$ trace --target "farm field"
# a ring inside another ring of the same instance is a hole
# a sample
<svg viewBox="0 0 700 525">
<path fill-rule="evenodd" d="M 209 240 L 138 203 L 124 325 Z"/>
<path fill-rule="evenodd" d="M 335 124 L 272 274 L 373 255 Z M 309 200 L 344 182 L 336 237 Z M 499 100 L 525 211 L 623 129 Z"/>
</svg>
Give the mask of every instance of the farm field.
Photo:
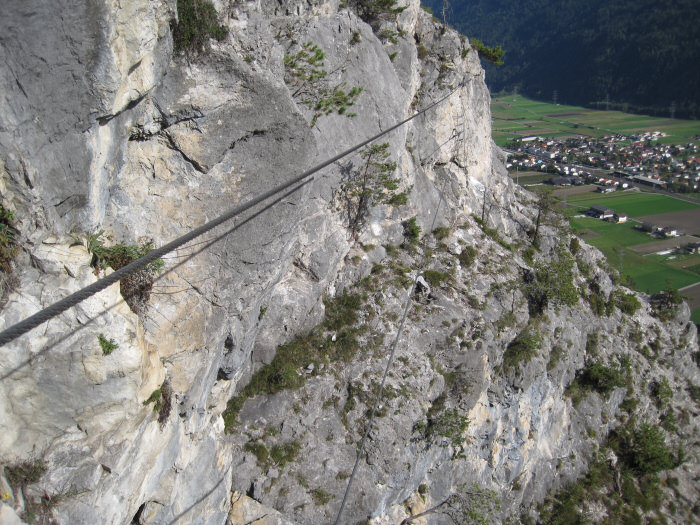
<svg viewBox="0 0 700 525">
<path fill-rule="evenodd" d="M 643 255 L 653 255 L 666 250 L 672 250 L 679 245 L 700 242 L 700 239 L 690 236 L 682 236 L 665 240 L 659 240 L 653 243 L 647 243 L 638 245 L 630 246 L 630 249 Z M 674 267 L 678 267 L 683 268 L 683 266 L 679 266 L 671 265 Z M 666 262 L 665 258 L 662 262 Z"/>
<path fill-rule="evenodd" d="M 700 255 L 687 255 L 666 257 L 665 262 L 670 266 L 677 268 L 682 268 L 691 271 L 700 275 Z"/>
<path fill-rule="evenodd" d="M 580 186 L 575 186 L 555 189 L 553 193 L 554 196 L 559 199 L 567 202 L 587 198 L 594 198 L 595 195 L 599 195 L 596 191 L 597 185 L 582 185 Z M 581 197 L 578 195 L 585 195 L 585 197 Z M 575 195 L 578 197 L 573 197 Z"/>
<path fill-rule="evenodd" d="M 656 225 L 665 227 L 670 226 L 676 227 L 680 233 L 682 232 L 688 235 L 693 235 L 700 236 L 700 211 L 697 209 L 687 209 L 683 211 L 677 211 L 646 216 L 640 216 L 636 219 L 643 222 L 652 222 Z M 699 238 L 696 242 L 700 242 Z"/>
<path fill-rule="evenodd" d="M 540 184 L 545 181 L 549 180 L 552 176 L 552 174 L 539 172 L 535 171 L 530 171 L 526 172 L 521 172 L 517 174 L 515 173 L 509 174 L 510 178 L 515 182 L 517 180 L 520 185 L 524 187 L 536 184 Z"/>
<path fill-rule="evenodd" d="M 584 210 L 595 204 L 606 206 L 620 212 L 626 213 L 630 218 L 643 217 L 649 217 L 653 215 L 664 214 L 689 210 L 698 210 L 696 217 L 700 220 L 700 203 L 692 203 L 675 199 L 666 195 L 640 192 L 630 190 L 608 194 L 589 194 L 583 193 L 571 195 L 566 201 L 571 205 L 575 205 Z"/>
<path fill-rule="evenodd" d="M 601 250 L 611 266 L 632 279 L 635 289 L 650 294 L 666 289 L 668 279 L 674 287 L 680 289 L 700 282 L 700 255 L 686 256 L 671 255 L 659 256 L 654 253 L 680 244 L 700 240 L 693 237 L 670 240 L 658 240 L 635 228 L 638 220 L 617 224 L 587 217 L 575 216 L 595 203 L 628 213 L 630 217 L 643 217 L 657 223 L 657 217 L 669 220 L 676 214 L 678 222 L 672 224 L 680 228 L 680 221 L 700 222 L 700 206 L 662 195 L 633 192 L 617 193 L 607 195 L 585 193 L 571 196 L 566 213 L 572 227 L 585 241 Z M 690 304 L 700 324 L 700 286 L 691 289 L 697 291 L 698 300 Z"/>
<path fill-rule="evenodd" d="M 694 308 L 691 313 L 691 321 L 695 323 L 696 325 L 700 325 L 700 308 Z"/>
<path fill-rule="evenodd" d="M 700 254 L 692 254 L 694 255 L 686 254 L 668 254 L 662 255 L 656 254 L 652 254 L 645 257 L 649 260 L 655 262 L 663 263 L 670 267 L 684 269 L 700 275 Z"/>
<path fill-rule="evenodd" d="M 693 121 L 651 117 L 624 113 L 617 111 L 607 111 L 588 109 L 576 106 L 556 105 L 532 100 L 519 95 L 509 95 L 492 98 L 491 104 L 493 137 L 498 146 L 519 136 L 536 135 L 550 137 L 582 136 L 599 137 L 613 133 L 629 134 L 640 131 L 658 131 L 665 132 L 670 136 L 659 138 L 661 143 L 672 143 L 697 141 L 694 137 L 700 135 L 700 121 Z"/>
<path fill-rule="evenodd" d="M 623 273 L 633 279 L 637 290 L 650 294 L 656 293 L 666 288 L 669 280 L 673 287 L 679 289 L 700 282 L 700 276 L 681 270 L 673 270 L 664 264 L 654 263 L 646 263 L 632 266 L 625 266 Z"/>
<path fill-rule="evenodd" d="M 587 230 L 595 233 L 596 235 L 613 242 L 617 245 L 626 247 L 631 246 L 635 246 L 647 243 L 652 243 L 659 242 L 650 236 L 634 227 L 637 223 L 624 223 L 618 224 L 587 217 L 574 217 L 570 219 L 570 225 L 575 229 L 581 231 Z"/>
</svg>

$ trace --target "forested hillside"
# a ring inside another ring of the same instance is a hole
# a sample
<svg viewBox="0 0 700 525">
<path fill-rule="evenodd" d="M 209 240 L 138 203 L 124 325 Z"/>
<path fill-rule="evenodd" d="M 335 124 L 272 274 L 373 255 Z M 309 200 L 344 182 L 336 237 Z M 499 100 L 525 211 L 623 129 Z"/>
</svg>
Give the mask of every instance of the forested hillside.
<svg viewBox="0 0 700 525">
<path fill-rule="evenodd" d="M 676 2 L 657 2 L 650 0 L 591 0 L 586 2 L 570 0 L 525 0 L 518 2 L 503 0 L 451 0 L 447 13 L 447 21 L 465 35 L 478 38 L 490 45 L 501 45 L 507 51 L 504 65 L 498 68 L 486 63 L 486 80 L 492 92 L 516 89 L 525 94 L 545 100 L 552 100 L 556 91 L 557 101 L 575 104 L 606 106 L 607 96 L 610 108 L 668 116 L 674 111 L 676 117 L 700 117 L 700 69 L 697 65 L 700 54 L 700 10 L 697 0 L 680 0 Z M 442 19 L 442 0 L 423 0 Z"/>
</svg>

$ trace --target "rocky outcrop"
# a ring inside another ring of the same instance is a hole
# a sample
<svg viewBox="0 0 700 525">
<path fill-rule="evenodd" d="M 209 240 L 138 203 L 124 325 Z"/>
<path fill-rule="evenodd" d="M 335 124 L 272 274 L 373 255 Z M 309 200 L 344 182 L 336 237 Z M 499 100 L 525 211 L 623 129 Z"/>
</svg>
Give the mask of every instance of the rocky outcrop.
<svg viewBox="0 0 700 525">
<path fill-rule="evenodd" d="M 2 17 L 0 143 L 2 206 L 14 211 L 21 252 L 15 262 L 16 285 L 0 314 L 0 326 L 7 327 L 97 279 L 82 232 L 99 233 L 106 244 L 134 244 L 147 237 L 159 246 L 403 119 L 454 91 L 443 103 L 381 139 L 387 142 L 406 203 L 373 205 L 357 237 L 349 233 L 342 181 L 365 160 L 355 153 L 164 258 L 165 268 L 155 281 L 147 308 L 133 313 L 114 286 L 0 349 L 0 453 L 8 480 L 12 467 L 26 461 L 46 467 L 38 480 L 9 483 L 1 512 L 20 512 L 41 499 L 59 523 L 250 523 L 319 523 L 332 521 L 352 467 L 368 409 L 406 298 L 405 284 L 424 254 L 429 267 L 398 348 L 397 359 L 344 522 L 396 523 L 475 481 L 503 495 L 505 518 L 581 474 L 608 430 L 620 424 L 624 388 L 605 398 L 593 393 L 575 408 L 563 393 L 589 359 L 632 354 L 635 380 L 667 377 L 680 399 L 686 382 L 700 384 L 688 352 L 696 351 L 695 334 L 686 312 L 665 325 L 651 317 L 648 300 L 635 316 L 596 317 L 587 302 L 549 308 L 544 316 L 531 317 L 520 284 L 531 265 L 520 256 L 534 215 L 529 195 L 511 185 L 490 135 L 489 96 L 476 52 L 455 32 L 443 29 L 413 1 L 398 16 L 369 25 L 335 2 L 214 2 L 229 35 L 199 56 L 175 52 L 171 29 L 178 13 L 175 2 L 105 2 L 75 2 L 59 7 L 10 1 Z M 311 359 L 292 373 L 307 378 L 302 388 L 250 398 L 227 430 L 221 415 L 259 369 L 272 363 L 279 345 L 306 334 L 323 319 L 330 298 L 354 292 L 364 285 L 358 353 L 339 361 Z M 325 78 L 311 90 L 364 88 L 352 107 L 319 114 L 293 87 L 287 56 L 297 54 L 308 41 L 324 51 Z M 518 368 L 503 367 L 503 352 L 519 332 L 535 323 L 542 342 L 536 356 Z M 580 288 L 595 280 L 607 299 L 613 286 L 598 253 L 585 247 L 578 256 L 591 273 L 574 271 Z M 661 368 L 636 353 L 629 334 L 657 330 Z M 404 222 L 413 216 L 425 234 L 438 225 L 445 234 L 421 248 L 404 243 Z M 552 227 L 540 240 L 539 260 L 549 261 L 564 238 Z M 586 345 L 593 332 L 599 334 L 596 357 Z M 695 406 L 685 399 L 683 405 L 695 422 Z M 684 480 L 696 475 L 696 464 L 687 465 Z M 118 346 L 105 352 L 100 337 Z M 698 497 L 689 482 L 686 497 Z"/>
</svg>

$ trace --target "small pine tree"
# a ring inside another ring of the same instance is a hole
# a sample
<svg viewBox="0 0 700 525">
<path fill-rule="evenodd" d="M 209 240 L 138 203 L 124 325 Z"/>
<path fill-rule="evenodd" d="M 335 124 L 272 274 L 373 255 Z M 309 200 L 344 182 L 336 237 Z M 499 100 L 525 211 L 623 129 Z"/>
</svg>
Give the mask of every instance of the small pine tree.
<svg viewBox="0 0 700 525">
<path fill-rule="evenodd" d="M 534 246 L 537 246 L 539 242 L 539 231 L 542 224 L 554 209 L 556 201 L 553 195 L 553 191 L 551 188 L 539 187 L 535 192 L 538 198 L 537 202 L 535 204 L 537 211 L 537 215 L 535 223 L 535 228 L 532 237 Z"/>
<path fill-rule="evenodd" d="M 344 82 L 334 86 L 330 86 L 327 79 L 327 72 L 324 68 L 325 52 L 311 41 L 301 44 L 301 48 L 296 54 L 284 56 L 285 72 L 285 81 L 292 91 L 292 97 L 298 99 L 314 112 L 311 122 L 312 128 L 316 123 L 318 118 L 324 115 L 329 115 L 334 112 L 349 117 L 353 117 L 357 115 L 346 110 L 354 105 L 363 90 L 361 86 L 352 87 L 349 91 L 345 91 L 346 86 Z"/>
<path fill-rule="evenodd" d="M 499 46 L 492 47 L 486 45 L 480 40 L 475 38 L 471 38 L 470 41 L 471 46 L 478 52 L 479 56 L 487 60 L 497 66 L 503 65 L 503 58 L 506 52 Z"/>
<path fill-rule="evenodd" d="M 348 170 L 345 175 L 346 177 L 341 186 L 341 190 L 344 196 L 347 212 L 349 229 L 355 237 L 365 221 L 371 205 L 388 204 L 396 200 L 399 181 L 393 175 L 397 167 L 396 163 L 390 160 L 389 143 L 366 146 L 360 154 L 365 161 L 359 170 Z"/>
<path fill-rule="evenodd" d="M 684 298 L 682 294 L 675 288 L 670 280 L 667 280 L 667 285 L 665 289 L 653 295 L 651 298 L 653 309 L 653 314 L 663 321 L 668 321 L 677 313 L 679 305 L 683 302 Z"/>
</svg>

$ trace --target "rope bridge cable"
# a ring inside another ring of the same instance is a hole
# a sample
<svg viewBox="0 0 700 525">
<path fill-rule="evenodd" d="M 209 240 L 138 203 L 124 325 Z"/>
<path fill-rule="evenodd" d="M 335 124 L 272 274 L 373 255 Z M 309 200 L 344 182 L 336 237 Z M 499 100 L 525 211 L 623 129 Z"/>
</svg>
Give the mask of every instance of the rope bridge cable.
<svg viewBox="0 0 700 525">
<path fill-rule="evenodd" d="M 131 274 L 137 272 L 163 256 L 260 203 L 272 196 L 309 177 L 315 173 L 411 121 L 449 98 L 464 85 L 464 81 L 446 95 L 418 112 L 368 139 L 344 151 L 316 166 L 237 207 L 159 248 L 153 250 L 144 256 L 117 270 L 113 273 L 55 303 L 20 322 L 0 332 L 0 346 L 8 343 L 108 287 Z"/>
<path fill-rule="evenodd" d="M 396 335 L 392 344 L 389 357 L 371 413 L 357 454 L 355 463 L 339 510 L 334 524 L 339 525 L 341 516 L 343 511 L 358 468 L 359 462 L 363 454 L 365 443 L 372 426 L 375 416 L 382 394 L 384 386 L 394 358 L 396 347 L 401 336 L 410 307 L 413 294 L 417 285 L 418 279 L 425 264 L 426 258 L 426 241 L 428 234 L 423 237 L 423 253 L 419 264 L 410 290 L 409 291 L 403 313 Z M 448 179 L 446 178 L 440 193 L 440 199 L 436 208 L 431 227 L 431 232 L 434 228 L 439 209 L 444 197 L 444 193 Z"/>
</svg>

